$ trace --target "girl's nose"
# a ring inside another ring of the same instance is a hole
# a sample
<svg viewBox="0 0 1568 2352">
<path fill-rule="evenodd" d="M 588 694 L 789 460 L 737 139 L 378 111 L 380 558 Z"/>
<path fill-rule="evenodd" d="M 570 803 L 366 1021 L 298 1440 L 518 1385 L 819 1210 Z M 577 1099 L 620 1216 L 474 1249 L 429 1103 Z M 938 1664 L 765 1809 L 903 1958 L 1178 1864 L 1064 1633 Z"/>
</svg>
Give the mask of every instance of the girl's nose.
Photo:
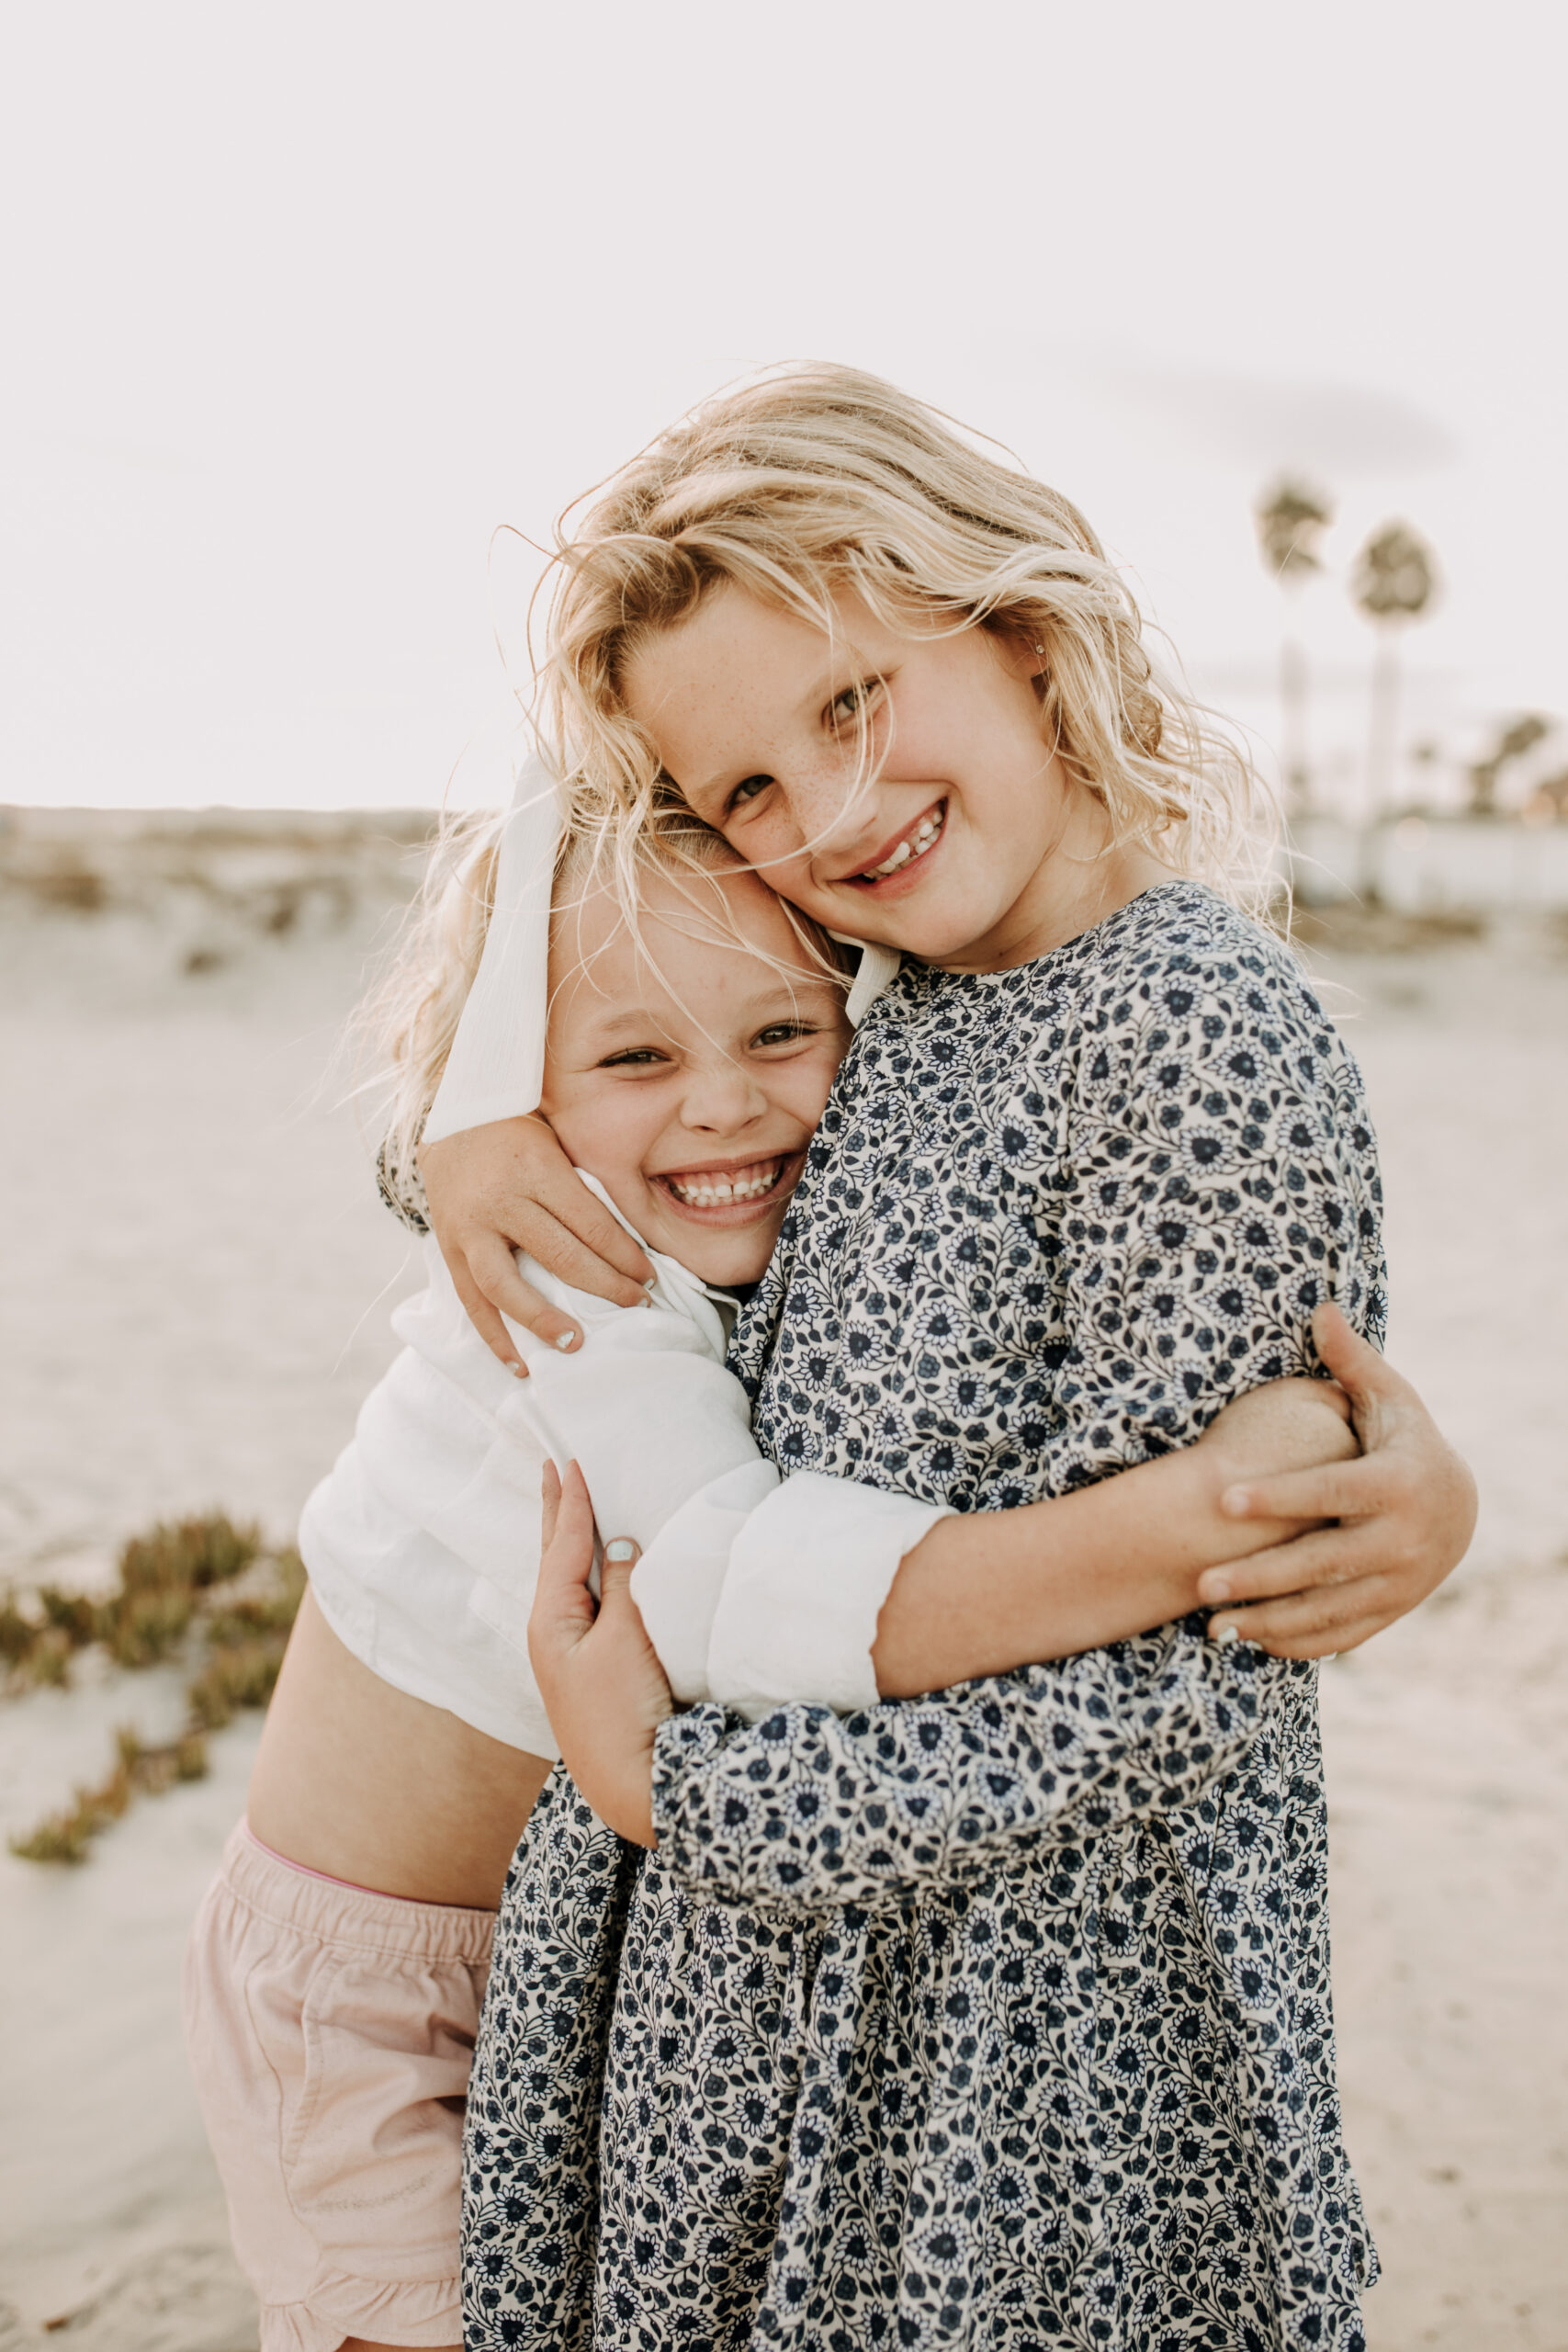
<svg viewBox="0 0 1568 2352">
<path fill-rule="evenodd" d="M 838 857 L 872 842 L 876 833 L 876 791 L 869 778 L 860 774 L 853 756 L 829 759 L 803 769 L 785 782 L 787 802 L 803 851 L 808 855 Z"/>
<path fill-rule="evenodd" d="M 767 1098 L 750 1072 L 738 1062 L 719 1061 L 691 1073 L 682 1109 L 682 1123 L 690 1128 L 717 1134 L 736 1134 L 762 1115 L 767 1107 Z"/>
</svg>

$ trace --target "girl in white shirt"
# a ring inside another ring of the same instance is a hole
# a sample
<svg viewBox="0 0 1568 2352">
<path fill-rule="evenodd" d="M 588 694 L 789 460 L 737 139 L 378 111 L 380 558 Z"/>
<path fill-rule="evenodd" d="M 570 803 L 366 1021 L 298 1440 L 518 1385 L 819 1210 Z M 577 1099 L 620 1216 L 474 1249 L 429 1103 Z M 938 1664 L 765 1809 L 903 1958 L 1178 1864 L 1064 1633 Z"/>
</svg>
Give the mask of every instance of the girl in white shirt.
<svg viewBox="0 0 1568 2352">
<path fill-rule="evenodd" d="M 510 1326 L 522 1379 L 476 1333 L 433 1240 L 427 1289 L 393 1317 L 405 1349 L 364 1408 L 354 1442 L 306 1506 L 299 1539 L 311 1580 L 263 1737 L 247 1810 L 196 1926 L 186 1973 L 190 2045 L 242 2261 L 262 2301 L 262 2352 L 457 2346 L 459 2119 L 494 1915 L 508 1861 L 556 1751 L 525 1654 L 543 1465 L 581 1462 L 605 1524 L 643 1547 L 634 1592 L 679 1699 L 714 1699 L 753 1716 L 792 1696 L 851 1710 L 903 1687 L 887 1660 L 918 1654 L 938 1681 L 1093 1646 L 1191 1610 L 1201 1571 L 1294 1532 L 1289 1525 L 1223 1519 L 1218 1498 L 1235 1478 L 1353 1452 L 1339 1395 L 1323 1383 L 1286 1382 L 1233 1406 L 1198 1446 L 1073 1496 L 964 1526 L 976 1573 L 959 1624 L 917 1566 L 940 1509 L 842 1480 L 780 1476 L 751 1442 L 744 1393 L 723 1367 L 734 1291 L 763 1272 L 874 967 L 852 989 L 832 946 L 687 818 L 650 838 L 635 876 L 613 873 L 616 847 L 559 831 L 557 797 L 537 769 L 526 773 L 496 858 L 487 852 L 450 889 L 426 940 L 398 1048 L 402 1085 L 390 1143 L 394 1187 L 422 1123 L 432 1140 L 494 1118 L 485 1059 L 510 1008 L 505 1084 L 516 1102 L 519 1035 L 534 1043 L 525 1085 L 581 1174 L 655 1268 L 646 1306 L 616 1307 L 524 1261 L 528 1279 L 586 1337 L 566 1352 Z"/>
</svg>

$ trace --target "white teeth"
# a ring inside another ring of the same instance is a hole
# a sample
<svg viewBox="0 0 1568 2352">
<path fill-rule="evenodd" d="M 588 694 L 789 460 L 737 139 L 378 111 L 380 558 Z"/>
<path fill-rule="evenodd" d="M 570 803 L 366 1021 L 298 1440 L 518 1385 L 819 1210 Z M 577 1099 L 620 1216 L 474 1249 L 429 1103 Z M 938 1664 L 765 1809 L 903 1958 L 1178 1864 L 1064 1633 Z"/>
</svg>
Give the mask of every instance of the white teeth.
<svg viewBox="0 0 1568 2352">
<path fill-rule="evenodd" d="M 875 867 L 866 870 L 861 879 L 885 879 L 928 849 L 942 831 L 945 818 L 945 807 L 921 820 L 914 833 L 901 842 L 886 860 Z"/>
<path fill-rule="evenodd" d="M 736 1182 L 717 1179 L 686 1182 L 671 1177 L 668 1181 L 676 1196 L 690 1205 L 717 1205 L 761 1197 L 774 1188 L 782 1171 L 782 1162 L 775 1162 L 770 1167 Z"/>
</svg>

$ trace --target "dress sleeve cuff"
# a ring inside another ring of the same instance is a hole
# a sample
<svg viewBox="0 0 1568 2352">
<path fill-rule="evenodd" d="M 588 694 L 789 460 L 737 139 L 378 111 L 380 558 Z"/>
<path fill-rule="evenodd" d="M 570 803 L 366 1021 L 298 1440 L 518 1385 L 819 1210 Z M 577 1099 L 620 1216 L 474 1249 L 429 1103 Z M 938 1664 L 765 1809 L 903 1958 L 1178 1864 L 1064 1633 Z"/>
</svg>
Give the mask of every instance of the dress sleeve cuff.
<svg viewBox="0 0 1568 2352">
<path fill-rule="evenodd" d="M 725 1706 L 754 1722 L 790 1701 L 816 1703 L 845 1715 L 879 1703 L 872 1654 L 879 1614 L 904 1556 L 950 1509 L 812 1472 L 791 1475 L 751 1512 L 733 1537 L 728 1574 L 718 1587 L 707 1665 L 708 1693 Z"/>
</svg>

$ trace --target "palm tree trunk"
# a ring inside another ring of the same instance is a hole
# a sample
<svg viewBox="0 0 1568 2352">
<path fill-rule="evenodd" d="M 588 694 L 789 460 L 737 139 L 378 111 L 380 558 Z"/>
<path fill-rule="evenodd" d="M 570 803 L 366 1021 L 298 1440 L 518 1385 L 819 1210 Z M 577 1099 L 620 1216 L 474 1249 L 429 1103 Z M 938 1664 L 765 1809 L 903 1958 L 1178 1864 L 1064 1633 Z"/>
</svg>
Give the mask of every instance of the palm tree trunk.
<svg viewBox="0 0 1568 2352">
<path fill-rule="evenodd" d="M 1307 720 L 1309 686 L 1307 658 L 1301 642 L 1287 633 L 1280 641 L 1280 688 L 1282 725 L 1281 762 L 1286 815 L 1292 818 L 1305 814 L 1312 801 Z"/>
<path fill-rule="evenodd" d="M 1369 826 L 1375 825 L 1392 804 L 1398 780 L 1397 743 L 1399 724 L 1400 678 L 1397 623 L 1384 621 L 1379 624 L 1371 680 L 1364 819 Z"/>
</svg>

